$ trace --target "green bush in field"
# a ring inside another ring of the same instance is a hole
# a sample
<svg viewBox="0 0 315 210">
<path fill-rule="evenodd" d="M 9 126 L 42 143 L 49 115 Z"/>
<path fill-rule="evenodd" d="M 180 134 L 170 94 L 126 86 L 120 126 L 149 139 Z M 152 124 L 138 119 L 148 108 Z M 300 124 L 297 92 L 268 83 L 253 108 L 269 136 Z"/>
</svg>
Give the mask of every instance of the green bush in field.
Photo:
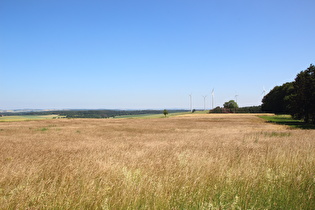
<svg viewBox="0 0 315 210">
<path fill-rule="evenodd" d="M 165 109 L 164 108 L 163 113 L 166 118 L 166 115 L 168 115 L 168 111 Z"/>
</svg>

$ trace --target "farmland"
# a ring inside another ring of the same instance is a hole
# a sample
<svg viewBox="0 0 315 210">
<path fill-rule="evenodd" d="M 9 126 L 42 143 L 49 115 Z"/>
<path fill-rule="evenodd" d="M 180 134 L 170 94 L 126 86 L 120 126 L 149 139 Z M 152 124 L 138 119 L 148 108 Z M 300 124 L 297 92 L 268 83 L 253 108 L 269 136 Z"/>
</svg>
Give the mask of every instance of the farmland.
<svg viewBox="0 0 315 210">
<path fill-rule="evenodd" d="M 15 116 L 6 116 L 0 117 L 0 122 L 16 121 L 20 121 L 37 120 L 42 120 L 58 118 L 63 118 L 63 116 L 55 115 L 19 115 Z"/>
<path fill-rule="evenodd" d="M 137 115 L 123 115 L 115 117 L 116 118 L 128 118 L 145 119 L 162 118 L 166 117 L 162 114 L 139 114 Z M 192 113 L 188 112 L 176 112 L 174 113 L 170 113 L 166 116 L 168 117 L 172 117 L 180 115 L 188 115 Z M 200 110 L 199 112 L 201 112 Z"/>
<path fill-rule="evenodd" d="M 315 130 L 290 129 L 286 126 L 268 123 L 254 115 L 248 114 L 188 114 L 164 118 L 132 119 L 50 119 L 38 121 L 0 122 L 0 209 L 177 209 L 312 209 L 315 205 Z"/>
</svg>

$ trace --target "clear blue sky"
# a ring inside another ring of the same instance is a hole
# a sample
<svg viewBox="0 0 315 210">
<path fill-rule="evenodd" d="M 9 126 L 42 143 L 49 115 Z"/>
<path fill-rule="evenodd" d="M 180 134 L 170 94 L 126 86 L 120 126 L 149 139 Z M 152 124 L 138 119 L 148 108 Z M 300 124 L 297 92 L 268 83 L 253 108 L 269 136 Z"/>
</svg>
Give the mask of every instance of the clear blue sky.
<svg viewBox="0 0 315 210">
<path fill-rule="evenodd" d="M 139 109 L 189 108 L 189 94 L 192 94 L 194 108 L 203 108 L 203 95 L 207 95 L 207 108 L 211 107 L 211 90 L 215 88 L 215 105 L 219 106 L 238 95 L 238 102 L 240 106 L 260 105 L 264 86 L 267 91 L 278 85 L 294 80 L 296 74 L 308 67 L 311 63 L 315 63 L 315 0 L 159 0 L 4 0 L 0 0 L 0 109 L 42 108 L 47 109 L 78 108 Z"/>
</svg>

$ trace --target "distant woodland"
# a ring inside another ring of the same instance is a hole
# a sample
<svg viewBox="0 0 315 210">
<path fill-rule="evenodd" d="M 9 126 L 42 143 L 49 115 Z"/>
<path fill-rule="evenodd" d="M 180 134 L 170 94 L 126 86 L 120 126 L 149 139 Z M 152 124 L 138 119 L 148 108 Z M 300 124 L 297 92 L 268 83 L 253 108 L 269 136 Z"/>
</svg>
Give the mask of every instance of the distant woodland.
<svg viewBox="0 0 315 210">
<path fill-rule="evenodd" d="M 127 115 L 131 115 L 152 114 L 161 114 L 164 112 L 161 110 L 55 110 L 53 111 L 42 111 L 20 112 L 8 112 L 0 113 L 0 115 L 12 116 L 27 115 L 57 115 L 64 116 L 67 118 L 112 118 L 118 116 Z M 168 110 L 169 113 L 184 112 L 188 111 L 186 110 Z"/>
</svg>

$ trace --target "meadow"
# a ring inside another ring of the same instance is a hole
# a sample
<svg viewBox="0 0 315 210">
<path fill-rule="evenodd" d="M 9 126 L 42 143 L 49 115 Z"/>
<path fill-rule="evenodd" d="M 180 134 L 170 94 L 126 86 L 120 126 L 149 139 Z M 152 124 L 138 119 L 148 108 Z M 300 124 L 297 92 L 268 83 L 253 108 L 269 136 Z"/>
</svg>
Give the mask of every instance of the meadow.
<svg viewBox="0 0 315 210">
<path fill-rule="evenodd" d="M 172 117 L 182 115 L 188 115 L 192 113 L 190 112 L 177 112 L 173 113 L 166 114 L 168 115 L 166 117 L 165 115 L 161 113 L 162 114 L 145 114 L 129 115 L 124 115 L 116 116 L 114 117 L 118 119 L 122 118 L 126 118 L 141 119 L 148 119 L 159 118 Z M 195 113 L 207 113 L 204 111 L 198 111 Z"/>
<path fill-rule="evenodd" d="M 315 209 L 315 130 L 290 129 L 286 126 L 268 123 L 263 119 L 251 114 L 190 114 L 164 118 L 142 119 L 61 119 L 34 121 L 0 122 L 0 209 Z"/>
<path fill-rule="evenodd" d="M 19 115 L 15 116 L 6 116 L 0 117 L 0 122 L 18 121 L 22 121 L 35 120 L 42 120 L 58 118 L 64 118 L 64 116 L 54 115 Z"/>
</svg>

